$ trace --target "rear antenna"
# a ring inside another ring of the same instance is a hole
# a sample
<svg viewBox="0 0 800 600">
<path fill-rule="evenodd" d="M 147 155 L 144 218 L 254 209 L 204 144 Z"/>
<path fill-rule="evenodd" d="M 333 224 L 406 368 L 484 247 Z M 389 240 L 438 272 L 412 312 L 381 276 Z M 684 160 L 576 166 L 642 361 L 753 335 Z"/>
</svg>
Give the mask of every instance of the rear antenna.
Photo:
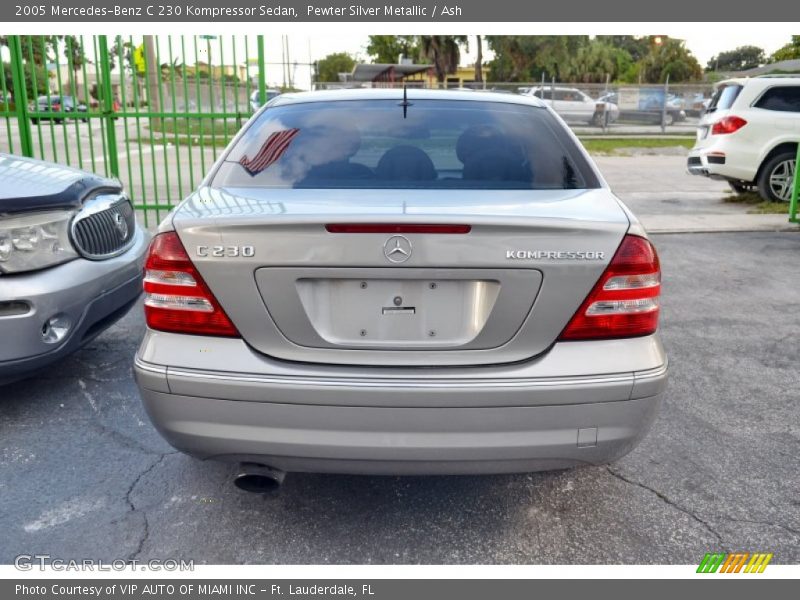
<svg viewBox="0 0 800 600">
<path fill-rule="evenodd" d="M 407 117 L 407 113 L 408 107 L 412 105 L 412 103 L 408 101 L 407 94 L 407 86 L 404 82 L 403 89 L 403 100 L 400 104 L 403 108 L 403 116 L 405 120 Z"/>
</svg>

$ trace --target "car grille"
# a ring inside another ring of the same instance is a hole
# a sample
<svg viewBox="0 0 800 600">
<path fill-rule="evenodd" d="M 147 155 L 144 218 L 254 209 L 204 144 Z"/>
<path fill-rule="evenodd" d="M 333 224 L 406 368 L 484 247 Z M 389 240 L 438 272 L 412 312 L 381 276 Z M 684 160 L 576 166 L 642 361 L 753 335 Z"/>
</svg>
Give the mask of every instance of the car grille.
<svg viewBox="0 0 800 600">
<path fill-rule="evenodd" d="M 118 195 L 102 195 L 94 198 L 88 202 L 75 218 L 72 225 L 72 236 L 74 245 L 80 254 L 86 258 L 95 260 L 107 258 L 118 255 L 126 250 L 132 242 L 136 226 L 135 215 L 132 205 L 126 197 Z"/>
</svg>

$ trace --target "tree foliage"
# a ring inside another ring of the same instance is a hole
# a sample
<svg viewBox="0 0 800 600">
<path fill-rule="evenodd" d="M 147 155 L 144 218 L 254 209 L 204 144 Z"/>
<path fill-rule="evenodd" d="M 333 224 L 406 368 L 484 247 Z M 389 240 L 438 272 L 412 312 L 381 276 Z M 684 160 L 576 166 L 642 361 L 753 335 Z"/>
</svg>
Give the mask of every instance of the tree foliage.
<svg viewBox="0 0 800 600">
<path fill-rule="evenodd" d="M 648 54 L 650 50 L 651 38 L 646 36 L 639 37 L 628 35 L 601 35 L 594 38 L 598 41 L 606 43 L 627 53 L 633 62 L 638 62 Z"/>
<path fill-rule="evenodd" d="M 769 58 L 769 62 L 773 63 L 786 60 L 800 59 L 800 35 L 793 35 L 791 42 L 785 45 L 772 54 Z"/>
<path fill-rule="evenodd" d="M 111 47 L 109 52 L 110 70 L 115 70 L 121 63 L 123 70 L 131 71 L 135 75 L 145 76 L 143 73 L 139 73 L 135 66 L 134 55 L 135 47 L 131 41 L 123 41 L 119 37 L 115 42 Z M 186 67 L 184 63 L 177 67 L 180 76 L 185 76 Z"/>
<path fill-rule="evenodd" d="M 628 73 L 633 65 L 633 60 L 628 52 L 604 41 L 593 39 L 578 48 L 574 57 L 574 68 L 573 80 L 583 83 L 602 83 L 609 79 L 619 79 L 621 75 Z"/>
<path fill-rule="evenodd" d="M 537 81 L 543 77 L 548 80 L 555 79 L 560 82 L 603 82 L 608 78 L 613 81 L 662 83 L 668 74 L 671 82 L 678 82 L 696 80 L 702 78 L 702 69 L 696 59 L 680 40 L 658 36 L 643 37 L 625 36 L 599 36 L 592 38 L 588 36 L 486 36 L 487 42 L 495 57 L 489 64 L 492 79 L 496 81 Z"/>
<path fill-rule="evenodd" d="M 411 59 L 415 62 L 430 63 L 433 67 L 439 82 L 444 82 L 448 75 L 456 71 L 460 61 L 460 50 L 462 46 L 468 49 L 468 36 L 464 35 L 448 36 L 406 36 L 377 35 L 369 37 L 369 42 L 366 49 L 374 63 L 396 63 L 401 55 Z"/>
<path fill-rule="evenodd" d="M 703 71 L 698 61 L 685 46 L 682 40 L 671 38 L 663 38 L 660 44 L 652 44 L 650 52 L 639 61 L 640 70 L 639 74 L 643 82 L 652 83 L 664 83 L 668 76 L 670 82 L 677 83 L 702 79 Z"/>
<path fill-rule="evenodd" d="M 46 35 L 35 35 L 29 36 L 21 36 L 22 53 L 24 61 L 28 62 L 32 61 L 35 65 L 43 66 L 55 59 L 59 40 L 66 36 Z M 0 36 L 0 47 L 8 47 L 8 36 Z"/>
<path fill-rule="evenodd" d="M 460 45 L 468 46 L 468 38 L 465 34 L 456 36 L 419 36 L 420 55 L 428 60 L 433 64 L 436 75 L 439 82 L 444 82 L 448 74 L 452 74 L 456 71 L 460 61 Z"/>
<path fill-rule="evenodd" d="M 44 66 L 35 65 L 32 67 L 27 65 L 24 71 L 25 75 L 26 91 L 28 99 L 33 99 L 48 92 L 48 74 Z M 17 94 L 14 93 L 13 79 L 10 63 L 3 62 L 2 66 L 2 70 L 5 81 L 5 88 L 9 94 L 16 98 Z M 0 97 L 0 103 L 4 100 Z"/>
<path fill-rule="evenodd" d="M 373 63 L 395 64 L 401 55 L 411 59 L 415 62 L 420 59 L 420 49 L 418 36 L 370 35 L 366 51 Z"/>
<path fill-rule="evenodd" d="M 706 71 L 740 71 L 755 68 L 766 62 L 765 51 L 757 46 L 747 45 L 738 47 L 732 50 L 721 52 L 710 59 L 706 66 Z"/>
<path fill-rule="evenodd" d="M 486 37 L 488 46 L 496 56 L 489 64 L 492 79 L 496 81 L 531 81 L 540 79 L 544 75 L 547 79 L 554 78 L 561 81 L 571 81 L 574 76 L 574 57 L 579 47 L 588 42 L 589 36 L 518 36 L 496 35 Z"/>
<path fill-rule="evenodd" d="M 80 70 L 87 61 L 83 46 L 75 35 L 66 35 L 65 36 L 61 36 L 63 40 L 63 56 L 74 72 Z"/>
<path fill-rule="evenodd" d="M 336 82 L 340 80 L 339 73 L 349 73 L 353 71 L 356 63 L 355 59 L 349 54 L 345 52 L 339 52 L 328 55 L 317 62 L 317 81 L 324 82 Z"/>
</svg>

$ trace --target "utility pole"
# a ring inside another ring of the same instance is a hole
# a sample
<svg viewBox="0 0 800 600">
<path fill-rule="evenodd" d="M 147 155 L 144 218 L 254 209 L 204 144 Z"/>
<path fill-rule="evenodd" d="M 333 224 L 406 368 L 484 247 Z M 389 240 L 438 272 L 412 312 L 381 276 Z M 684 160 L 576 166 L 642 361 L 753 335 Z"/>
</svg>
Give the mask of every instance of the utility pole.
<svg viewBox="0 0 800 600">
<path fill-rule="evenodd" d="M 284 36 L 284 40 L 286 51 L 286 68 L 288 84 L 291 89 L 293 86 L 293 80 L 292 82 L 293 75 L 291 67 L 290 53 L 289 48 L 288 35 Z"/>
<path fill-rule="evenodd" d="M 282 72 L 283 83 L 282 85 L 284 91 L 287 85 L 286 75 L 287 71 L 286 64 L 286 53 L 285 40 L 285 36 L 282 35 L 281 43 L 282 49 Z"/>
</svg>

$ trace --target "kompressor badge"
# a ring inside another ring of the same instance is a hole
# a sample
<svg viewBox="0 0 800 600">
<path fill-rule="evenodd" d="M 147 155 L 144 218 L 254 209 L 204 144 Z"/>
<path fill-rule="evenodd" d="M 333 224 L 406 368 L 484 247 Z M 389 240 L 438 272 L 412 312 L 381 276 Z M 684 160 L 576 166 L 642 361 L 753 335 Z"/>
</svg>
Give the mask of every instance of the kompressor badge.
<svg viewBox="0 0 800 600">
<path fill-rule="evenodd" d="M 523 260 L 603 260 L 605 257 L 605 252 L 597 251 L 541 251 L 519 250 L 506 250 L 506 259 Z"/>
</svg>

